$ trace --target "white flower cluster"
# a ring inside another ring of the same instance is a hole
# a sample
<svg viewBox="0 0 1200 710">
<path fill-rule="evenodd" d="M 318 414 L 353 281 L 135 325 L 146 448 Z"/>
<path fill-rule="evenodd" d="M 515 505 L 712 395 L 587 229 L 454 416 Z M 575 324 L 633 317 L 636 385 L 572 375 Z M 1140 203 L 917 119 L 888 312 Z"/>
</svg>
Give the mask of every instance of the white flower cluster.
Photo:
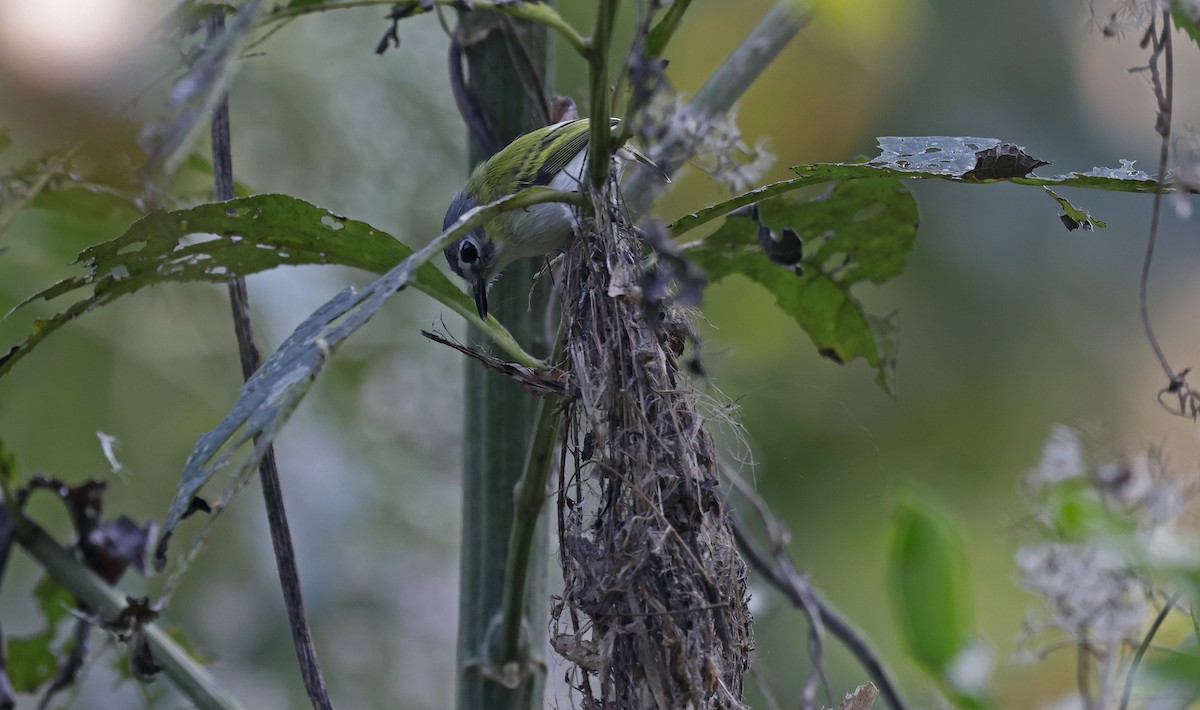
<svg viewBox="0 0 1200 710">
<path fill-rule="evenodd" d="M 1066 480 L 1082 477 L 1086 473 L 1085 454 L 1083 444 L 1077 432 L 1069 427 L 1057 423 L 1052 429 L 1050 438 L 1044 448 L 1038 466 L 1031 470 L 1026 477 L 1026 482 L 1032 490 L 1038 491 Z"/>
<path fill-rule="evenodd" d="M 1165 7 L 1166 0 L 1120 0 L 1101 2 L 1092 0 L 1090 8 L 1094 21 L 1105 37 L 1120 37 L 1128 33 L 1139 34 L 1149 26 L 1151 15 Z M 1194 0 L 1182 0 L 1188 4 Z"/>
<path fill-rule="evenodd" d="M 1102 644 L 1138 641 L 1151 609 L 1151 598 L 1142 577 L 1128 563 L 1123 554 L 1105 542 L 1062 543 L 1052 542 L 1024 546 L 1016 552 L 1016 562 L 1021 571 L 1023 586 L 1045 598 L 1048 616 L 1031 614 L 1027 620 L 1027 634 L 1057 629 L 1063 631 L 1074 641 Z"/>
<path fill-rule="evenodd" d="M 670 133 L 684 137 L 693 148 L 692 163 L 704 170 L 714 180 L 731 192 L 739 193 L 759 184 L 763 176 L 775 162 L 776 156 L 769 151 L 767 139 L 760 139 L 752 149 L 746 143 L 736 122 L 736 108 L 720 117 L 705 116 L 689 110 L 679 95 L 668 95 L 664 92 L 645 109 L 644 119 L 647 124 L 659 127 L 660 134 Z"/>
<path fill-rule="evenodd" d="M 1189 491 L 1181 477 L 1168 476 L 1161 452 L 1151 450 L 1097 465 L 1098 453 L 1072 428 L 1056 424 L 1044 448 L 1039 462 L 1025 477 L 1025 490 L 1033 517 L 1049 534 L 1018 549 L 1015 555 L 1023 586 L 1041 597 L 1044 602 L 1027 614 L 1020 646 L 1027 658 L 1037 658 L 1055 647 L 1076 646 L 1088 653 L 1080 654 L 1080 677 L 1093 679 L 1079 687 L 1082 699 L 1107 698 L 1123 668 L 1122 649 L 1141 642 L 1149 621 L 1160 604 L 1153 579 L 1159 572 L 1195 568 L 1194 549 L 1173 532 L 1173 524 L 1183 511 Z"/>
</svg>

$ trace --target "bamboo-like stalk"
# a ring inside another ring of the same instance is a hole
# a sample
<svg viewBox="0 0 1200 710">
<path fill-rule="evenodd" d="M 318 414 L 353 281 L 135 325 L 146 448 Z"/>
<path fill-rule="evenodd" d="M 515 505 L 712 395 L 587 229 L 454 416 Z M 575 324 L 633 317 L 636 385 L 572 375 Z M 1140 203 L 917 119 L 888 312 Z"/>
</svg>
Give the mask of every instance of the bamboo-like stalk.
<svg viewBox="0 0 1200 710">
<path fill-rule="evenodd" d="M 470 363 L 466 363 L 462 558 L 461 562 L 456 706 L 461 710 L 541 708 L 544 672 L 522 674 L 513 689 L 495 681 L 497 648 L 487 648 L 500 623 L 509 541 L 514 519 L 513 491 L 524 470 L 538 402 L 512 381 Z M 521 85 L 522 69 L 515 65 L 511 41 L 522 41 L 535 69 L 543 74 L 543 85 L 549 85 L 549 42 L 545 28 L 515 22 L 517 37 L 506 36 L 504 24 L 492 13 L 477 12 L 463 15 L 468 87 L 501 145 L 534 128 L 531 117 L 537 114 L 526 103 L 529 92 Z M 531 300 L 529 293 L 538 262 L 522 259 L 506 268 L 504 278 L 493 287 L 488 298 L 495 318 L 505 324 L 524 349 L 540 358 L 550 349 L 541 328 L 547 290 L 540 287 Z M 528 631 L 522 652 L 527 658 L 545 656 L 543 634 L 548 616 L 546 597 L 547 545 L 544 533 L 535 532 L 526 575 L 525 627 Z M 490 348 L 487 337 L 471 327 L 467 338 L 474 347 Z M 488 157 L 482 146 L 473 141 L 470 152 L 472 165 Z"/>
</svg>

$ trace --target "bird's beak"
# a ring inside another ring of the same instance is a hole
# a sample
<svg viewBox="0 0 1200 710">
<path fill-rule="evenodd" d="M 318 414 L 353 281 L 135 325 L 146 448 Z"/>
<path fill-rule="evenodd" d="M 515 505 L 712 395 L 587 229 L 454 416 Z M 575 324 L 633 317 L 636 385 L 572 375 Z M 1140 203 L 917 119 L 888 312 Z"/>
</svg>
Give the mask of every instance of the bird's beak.
<svg viewBox="0 0 1200 710">
<path fill-rule="evenodd" d="M 485 322 L 488 316 L 487 293 L 487 281 L 481 274 L 475 283 L 472 289 L 478 313 Z"/>
</svg>

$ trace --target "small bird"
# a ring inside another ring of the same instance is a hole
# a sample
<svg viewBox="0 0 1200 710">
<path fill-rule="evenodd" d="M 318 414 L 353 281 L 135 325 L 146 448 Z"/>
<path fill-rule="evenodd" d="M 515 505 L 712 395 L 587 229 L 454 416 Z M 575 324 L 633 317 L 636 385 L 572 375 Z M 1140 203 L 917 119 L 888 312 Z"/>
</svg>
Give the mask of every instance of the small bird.
<svg viewBox="0 0 1200 710">
<path fill-rule="evenodd" d="M 589 118 L 561 122 L 535 130 L 519 137 L 475 169 L 464 186 L 451 201 L 443 222 L 444 231 L 469 210 L 536 185 L 564 191 L 578 191 L 585 174 L 589 139 Z M 465 280 L 474 298 L 480 316 L 486 320 L 488 312 L 487 292 L 490 285 L 507 265 L 519 258 L 545 255 L 565 245 L 573 234 L 573 214 L 570 206 L 560 203 L 543 203 L 505 212 L 446 247 L 444 253 L 453 272 Z M 617 151 L 618 165 L 631 158 L 656 168 L 646 157 L 628 145 Z M 614 117 L 612 125 L 619 123 Z"/>
</svg>

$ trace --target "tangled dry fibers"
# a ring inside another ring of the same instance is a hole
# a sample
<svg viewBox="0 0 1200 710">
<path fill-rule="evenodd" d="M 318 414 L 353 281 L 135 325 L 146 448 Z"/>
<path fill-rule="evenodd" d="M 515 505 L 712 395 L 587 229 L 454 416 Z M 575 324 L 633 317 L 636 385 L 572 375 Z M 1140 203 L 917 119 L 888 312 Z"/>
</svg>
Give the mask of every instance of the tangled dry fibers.
<svg viewBox="0 0 1200 710">
<path fill-rule="evenodd" d="M 553 609 L 552 643 L 569 662 L 567 680 L 582 708 L 742 708 L 743 679 L 752 645 L 744 565 L 737 552 L 717 479 L 717 456 L 686 375 L 679 370 L 680 340 L 663 322 L 682 317 L 676 308 L 647 309 L 641 301 L 642 246 L 615 198 L 597 199 L 596 220 L 587 220 L 570 251 L 562 280 L 570 390 L 564 427 L 574 465 L 563 466 L 558 491 L 560 554 L 566 588 Z"/>
</svg>

